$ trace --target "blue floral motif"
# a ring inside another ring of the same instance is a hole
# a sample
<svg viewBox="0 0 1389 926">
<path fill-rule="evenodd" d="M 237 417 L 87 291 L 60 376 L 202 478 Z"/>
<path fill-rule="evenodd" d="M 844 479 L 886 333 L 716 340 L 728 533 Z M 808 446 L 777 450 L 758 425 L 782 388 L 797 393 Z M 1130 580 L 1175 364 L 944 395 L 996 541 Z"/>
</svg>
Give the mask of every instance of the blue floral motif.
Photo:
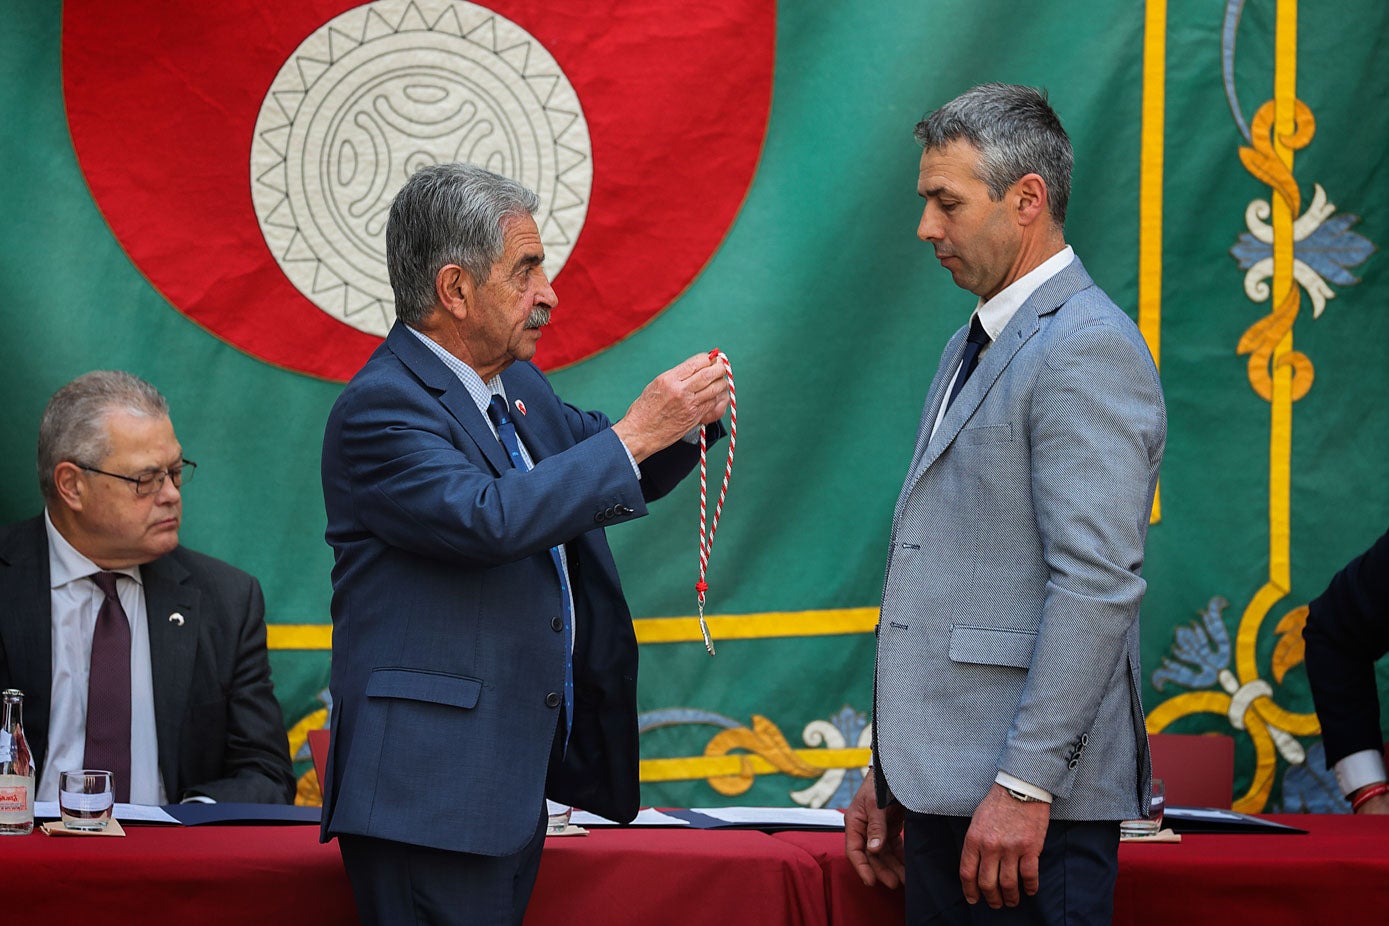
<svg viewBox="0 0 1389 926">
<path fill-rule="evenodd" d="M 1272 246 L 1258 239 L 1249 232 L 1243 232 L 1238 236 L 1236 245 L 1232 247 L 1230 253 L 1236 259 L 1240 270 L 1247 270 L 1262 260 L 1272 256 Z"/>
<path fill-rule="evenodd" d="M 1360 265 L 1378 249 L 1371 241 L 1351 229 L 1359 221 L 1359 217 L 1348 212 L 1329 217 L 1305 238 L 1294 245 L 1294 257 L 1327 281 L 1344 286 L 1356 284 L 1360 281 L 1349 269 Z M 1230 252 L 1241 270 L 1247 270 L 1272 255 L 1272 247 L 1249 232 L 1242 232 Z"/>
<path fill-rule="evenodd" d="M 830 723 L 843 734 L 845 743 L 852 745 L 857 743 L 860 735 L 867 725 L 866 715 L 846 704 L 839 713 L 829 719 Z M 847 769 L 839 786 L 824 806 L 829 808 L 840 809 L 847 808 L 853 797 L 857 792 L 865 777 L 861 769 Z"/>
<path fill-rule="evenodd" d="M 1201 616 L 1201 622 L 1177 627 L 1174 631 L 1174 642 L 1169 655 L 1152 675 L 1152 686 L 1160 692 L 1169 680 L 1190 689 L 1209 687 L 1217 681 L 1220 670 L 1228 666 L 1231 656 L 1230 639 L 1222 618 L 1223 609 L 1228 606 L 1228 601 L 1221 596 L 1211 598 Z"/>
<path fill-rule="evenodd" d="M 1345 286 L 1359 283 L 1359 278 L 1349 272 L 1349 268 L 1355 267 L 1364 262 L 1377 248 L 1366 238 L 1350 228 L 1360 220 L 1355 214 L 1344 213 L 1329 218 L 1302 241 L 1295 244 L 1295 257 L 1311 268 L 1328 281 Z"/>
<path fill-rule="evenodd" d="M 1289 768 L 1283 777 L 1281 813 L 1349 813 L 1349 805 L 1341 794 L 1334 772 L 1326 768 L 1324 743 L 1319 740 L 1306 749 L 1306 761 L 1302 764 Z"/>
</svg>

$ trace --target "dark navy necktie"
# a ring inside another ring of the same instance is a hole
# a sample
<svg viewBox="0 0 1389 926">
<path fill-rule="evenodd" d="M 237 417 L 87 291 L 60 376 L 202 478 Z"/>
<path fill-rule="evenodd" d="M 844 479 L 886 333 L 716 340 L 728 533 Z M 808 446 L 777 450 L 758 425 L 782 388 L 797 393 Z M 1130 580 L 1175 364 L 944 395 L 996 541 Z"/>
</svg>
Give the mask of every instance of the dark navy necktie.
<svg viewBox="0 0 1389 926">
<path fill-rule="evenodd" d="M 990 342 L 990 338 L 976 314 L 972 319 L 958 373 L 946 404 L 947 409 L 953 402 L 976 367 L 981 352 Z"/>
<path fill-rule="evenodd" d="M 112 774 L 115 800 L 128 803 L 130 794 L 131 682 L 130 662 L 131 632 L 129 621 L 117 594 L 117 573 L 100 572 L 89 576 L 104 594 L 94 630 L 90 657 L 86 727 L 83 763 L 86 768 L 110 770 Z"/>
<path fill-rule="evenodd" d="M 558 547 L 550 547 L 550 553 L 560 585 L 561 613 L 562 628 L 565 636 L 565 675 L 564 679 L 565 731 L 565 741 L 566 747 L 573 722 L 574 691 L 572 658 L 573 642 L 573 628 L 570 610 L 571 600 L 567 574 Z M 501 395 L 493 394 L 489 403 L 488 414 L 497 429 L 500 441 L 509 454 L 513 467 L 524 472 L 530 469 L 521 453 L 517 431 L 509 415 L 507 403 Z"/>
</svg>

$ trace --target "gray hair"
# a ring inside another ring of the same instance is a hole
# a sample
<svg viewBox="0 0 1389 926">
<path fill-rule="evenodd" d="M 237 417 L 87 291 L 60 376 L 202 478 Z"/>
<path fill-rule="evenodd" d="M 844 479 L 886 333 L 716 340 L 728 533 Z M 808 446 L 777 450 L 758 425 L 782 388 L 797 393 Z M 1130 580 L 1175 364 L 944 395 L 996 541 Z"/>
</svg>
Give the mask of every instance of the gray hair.
<svg viewBox="0 0 1389 926">
<path fill-rule="evenodd" d="M 510 217 L 535 214 L 539 207 L 539 196 L 515 181 L 470 164 L 452 163 L 427 166 L 414 173 L 395 197 L 390 210 L 386 233 L 387 264 L 398 319 L 416 328 L 428 317 L 436 301 L 435 281 L 439 270 L 450 264 L 461 266 L 479 285 L 488 279 L 492 266 L 503 253 L 503 222 Z"/>
<path fill-rule="evenodd" d="M 915 126 L 914 137 L 927 150 L 939 149 L 960 138 L 968 141 L 980 154 L 977 178 L 987 185 L 991 198 L 997 202 L 1015 182 L 1028 173 L 1039 174 L 1047 186 L 1050 215 L 1058 228 L 1064 227 L 1074 156 L 1069 138 L 1048 101 L 1046 92 L 1025 86 L 989 83 L 972 88 L 924 118 Z"/>
<path fill-rule="evenodd" d="M 37 467 L 40 490 L 45 500 L 52 503 L 57 497 L 53 474 L 56 466 L 64 461 L 95 466 L 110 453 L 110 442 L 105 420 L 112 412 L 123 411 L 138 416 L 154 418 L 169 418 L 168 402 L 156 388 L 141 378 L 122 371 L 99 370 L 87 373 L 73 380 L 58 390 L 48 402 L 41 419 L 37 452 Z"/>
</svg>

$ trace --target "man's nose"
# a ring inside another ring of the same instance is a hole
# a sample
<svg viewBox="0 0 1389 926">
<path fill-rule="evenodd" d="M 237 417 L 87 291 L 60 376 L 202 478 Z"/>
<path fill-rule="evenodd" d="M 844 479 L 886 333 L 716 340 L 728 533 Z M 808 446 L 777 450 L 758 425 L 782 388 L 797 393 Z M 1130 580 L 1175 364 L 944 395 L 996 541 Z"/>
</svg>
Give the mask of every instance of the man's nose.
<svg viewBox="0 0 1389 926">
<path fill-rule="evenodd" d="M 929 206 L 923 210 L 917 229 L 917 236 L 921 241 L 926 242 L 938 240 L 941 236 L 941 224 Z"/>
<path fill-rule="evenodd" d="M 181 489 L 176 485 L 172 476 L 166 474 L 164 481 L 157 493 L 158 498 L 161 502 L 168 503 L 172 503 L 181 500 Z"/>
<path fill-rule="evenodd" d="M 546 277 L 543 286 L 537 294 L 537 304 L 544 305 L 552 310 L 557 307 L 558 297 L 548 277 Z"/>
</svg>

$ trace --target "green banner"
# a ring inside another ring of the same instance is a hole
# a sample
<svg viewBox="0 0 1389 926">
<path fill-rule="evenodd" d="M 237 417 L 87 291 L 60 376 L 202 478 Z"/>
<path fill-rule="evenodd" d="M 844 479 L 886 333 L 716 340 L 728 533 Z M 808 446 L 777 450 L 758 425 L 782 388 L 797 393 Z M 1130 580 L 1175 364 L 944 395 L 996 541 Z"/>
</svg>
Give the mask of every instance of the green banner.
<svg viewBox="0 0 1389 926">
<path fill-rule="evenodd" d="M 695 625 L 699 487 L 690 479 L 644 519 L 609 531 L 640 638 L 644 804 L 846 804 L 866 759 L 876 616 L 891 516 L 941 346 L 974 307 L 917 239 L 915 121 L 973 83 L 996 80 L 1044 86 L 1074 141 L 1077 160 L 1066 236 L 1098 283 L 1134 316 L 1158 359 L 1170 412 L 1168 444 L 1144 571 L 1143 658 L 1150 731 L 1230 733 L 1237 743 L 1235 807 L 1250 811 L 1345 810 L 1325 765 L 1301 656 L 1305 605 L 1389 524 L 1389 313 L 1380 242 L 1389 240 L 1389 196 L 1378 139 L 1389 137 L 1382 3 L 1297 4 L 1288 0 L 1114 4 L 988 0 L 712 4 L 682 35 L 679 15 L 648 36 L 636 3 L 614 5 L 603 28 L 530 2 L 476 4 L 421 0 L 419 28 L 403 4 L 320 1 L 276 20 L 277 4 L 166 5 L 167 28 L 89 40 L 101 3 L 15 4 L 0 35 L 0 306 L 9 327 L 0 422 L 0 519 L 17 521 L 41 510 L 32 457 L 42 405 L 61 384 L 90 368 L 127 368 L 168 395 L 178 436 L 200 473 L 185 495 L 184 543 L 255 573 L 266 589 L 272 665 L 306 802 L 317 796 L 303 736 L 327 719 L 330 565 L 318 469 L 324 419 L 340 388 L 331 371 L 359 356 L 374 334 L 349 327 L 371 289 L 320 252 L 315 274 L 294 269 L 295 242 L 274 244 L 277 175 L 254 172 L 258 157 L 278 171 L 318 123 L 297 121 L 333 66 L 375 47 L 399 56 L 407 39 L 468 59 L 480 48 L 516 67 L 534 90 L 542 56 L 566 76 L 539 93 L 562 150 L 555 169 L 585 204 L 587 221 L 554 285 L 560 297 L 548 366 L 562 396 L 619 417 L 650 377 L 697 351 L 720 347 L 733 362 L 738 402 L 738 455 L 709 567 L 707 609 L 719 654 L 707 656 Z M 662 83 L 650 42 L 680 40 L 690 49 L 668 61 L 712 73 Z M 251 23 L 269 36 L 238 38 L 248 61 L 199 48 Z M 577 98 L 591 145 L 555 117 L 560 90 Z M 342 300 L 342 318 L 313 315 L 324 292 Z M 618 334 L 583 348 L 580 335 L 615 323 Z M 296 211 L 306 206 L 291 177 L 283 199 Z M 596 37 L 633 29 L 629 47 Z M 361 164 L 361 146 L 334 164 Z"/>
</svg>

